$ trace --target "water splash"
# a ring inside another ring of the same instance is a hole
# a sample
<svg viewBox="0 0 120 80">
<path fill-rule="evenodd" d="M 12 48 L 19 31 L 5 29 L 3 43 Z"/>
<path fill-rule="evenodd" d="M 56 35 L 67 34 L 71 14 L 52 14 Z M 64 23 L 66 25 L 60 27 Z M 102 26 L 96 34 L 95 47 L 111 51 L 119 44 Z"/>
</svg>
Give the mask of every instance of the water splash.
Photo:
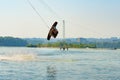
<svg viewBox="0 0 120 80">
<path fill-rule="evenodd" d="M 36 60 L 36 55 L 30 54 L 15 54 L 11 55 L 0 55 L 0 61 L 4 61 L 2 60 L 9 61 L 31 61 Z"/>
</svg>

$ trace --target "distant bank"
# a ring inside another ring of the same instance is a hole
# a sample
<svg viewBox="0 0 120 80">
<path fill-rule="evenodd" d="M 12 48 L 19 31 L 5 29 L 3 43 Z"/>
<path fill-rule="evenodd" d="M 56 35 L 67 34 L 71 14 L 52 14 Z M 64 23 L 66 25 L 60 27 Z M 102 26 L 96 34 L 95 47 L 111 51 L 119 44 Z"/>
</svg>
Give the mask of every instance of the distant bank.
<svg viewBox="0 0 120 80">
<path fill-rule="evenodd" d="M 63 44 L 63 40 L 60 38 L 52 39 L 49 41 L 45 38 L 17 38 L 8 36 L 6 37 L 0 37 L 0 46 L 15 46 L 20 47 L 18 46 L 22 46 L 26 47 L 24 46 L 31 47 L 60 47 L 60 46 L 65 44 L 65 46 L 67 46 L 71 48 L 108 48 L 115 49 L 120 48 L 120 38 L 115 37 L 109 38 L 66 38 L 65 42 Z"/>
</svg>

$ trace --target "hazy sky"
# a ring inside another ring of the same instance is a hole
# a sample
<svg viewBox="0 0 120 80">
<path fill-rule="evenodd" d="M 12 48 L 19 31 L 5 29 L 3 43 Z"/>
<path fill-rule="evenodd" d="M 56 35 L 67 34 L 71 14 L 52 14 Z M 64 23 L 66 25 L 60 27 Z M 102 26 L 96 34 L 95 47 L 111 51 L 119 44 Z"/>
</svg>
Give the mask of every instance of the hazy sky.
<svg viewBox="0 0 120 80">
<path fill-rule="evenodd" d="M 47 23 L 45 24 L 42 20 L 31 7 L 28 3 L 27 0 L 0 0 L 0 36 L 11 36 L 24 38 L 25 37 L 42 37 L 46 38 L 49 29 L 46 25 L 50 26 L 55 22 L 53 21 L 58 21 L 58 24 L 57 29 L 59 30 L 59 34 L 58 37 L 62 37 L 62 20 L 65 20 L 66 36 L 67 38 L 72 37 L 95 37 L 99 38 L 104 37 L 111 37 L 115 36 L 116 37 L 120 37 L 120 0 L 30 0 L 36 9 L 45 21 Z"/>
</svg>

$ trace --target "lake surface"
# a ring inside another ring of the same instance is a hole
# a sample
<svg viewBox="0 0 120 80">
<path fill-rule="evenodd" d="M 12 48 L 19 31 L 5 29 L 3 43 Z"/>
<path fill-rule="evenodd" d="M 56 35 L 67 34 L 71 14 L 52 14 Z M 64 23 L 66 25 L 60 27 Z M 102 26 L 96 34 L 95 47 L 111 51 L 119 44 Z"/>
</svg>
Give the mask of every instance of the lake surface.
<svg viewBox="0 0 120 80">
<path fill-rule="evenodd" d="M 70 49 L 67 51 L 63 51 L 56 48 L 34 48 L 16 47 L 0 47 L 0 80 L 120 80 L 120 50 L 115 50 L 91 49 Z"/>
</svg>

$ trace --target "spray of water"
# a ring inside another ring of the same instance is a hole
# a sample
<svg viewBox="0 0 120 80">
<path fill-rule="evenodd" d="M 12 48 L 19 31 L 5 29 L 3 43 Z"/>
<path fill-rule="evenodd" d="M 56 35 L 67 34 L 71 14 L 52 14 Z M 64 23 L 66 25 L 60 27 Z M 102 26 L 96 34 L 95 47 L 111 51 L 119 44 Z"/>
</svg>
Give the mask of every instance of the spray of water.
<svg viewBox="0 0 120 80">
<path fill-rule="evenodd" d="M 11 55 L 0 55 L 0 61 L 4 61 L 2 60 L 9 61 L 31 61 L 36 60 L 36 56 L 32 54 L 15 54 Z"/>
</svg>

